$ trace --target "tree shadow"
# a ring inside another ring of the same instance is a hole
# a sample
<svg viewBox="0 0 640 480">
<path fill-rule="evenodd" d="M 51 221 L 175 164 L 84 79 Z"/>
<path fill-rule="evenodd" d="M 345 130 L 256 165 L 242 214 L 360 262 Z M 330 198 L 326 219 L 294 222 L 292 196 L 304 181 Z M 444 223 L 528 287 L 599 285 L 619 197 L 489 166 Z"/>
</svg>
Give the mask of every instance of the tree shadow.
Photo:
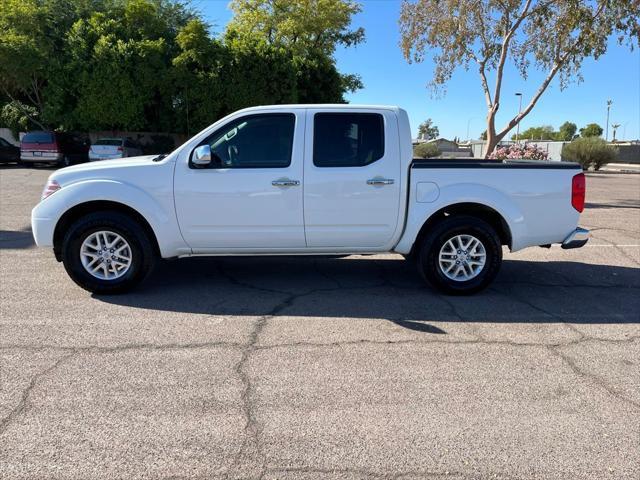
<svg viewBox="0 0 640 480">
<path fill-rule="evenodd" d="M 99 301 L 136 308 L 224 316 L 277 316 L 386 319 L 406 328 L 427 333 L 447 333 L 432 322 L 554 323 L 565 322 L 592 324 L 640 323 L 640 268 L 588 264 L 563 261 L 539 262 L 507 260 L 494 284 L 484 292 L 470 297 L 445 296 L 424 285 L 412 264 L 392 254 L 384 259 L 363 257 L 335 258 L 292 257 L 260 257 L 194 258 L 162 262 L 139 289 L 129 294 L 112 296 L 94 295 Z"/>
</svg>

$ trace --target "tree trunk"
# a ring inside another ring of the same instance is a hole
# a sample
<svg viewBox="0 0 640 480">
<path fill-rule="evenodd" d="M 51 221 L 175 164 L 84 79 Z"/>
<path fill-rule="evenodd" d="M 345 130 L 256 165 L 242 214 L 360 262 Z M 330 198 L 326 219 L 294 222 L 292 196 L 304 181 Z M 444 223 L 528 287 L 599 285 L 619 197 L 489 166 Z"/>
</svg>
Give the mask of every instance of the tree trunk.
<svg viewBox="0 0 640 480">
<path fill-rule="evenodd" d="M 504 136 L 504 134 L 500 135 L 496 133 L 495 126 L 495 117 L 498 109 L 498 105 L 494 105 L 489 111 L 487 115 L 487 140 L 485 153 L 484 158 L 488 158 L 493 152 L 495 148 Z"/>
</svg>

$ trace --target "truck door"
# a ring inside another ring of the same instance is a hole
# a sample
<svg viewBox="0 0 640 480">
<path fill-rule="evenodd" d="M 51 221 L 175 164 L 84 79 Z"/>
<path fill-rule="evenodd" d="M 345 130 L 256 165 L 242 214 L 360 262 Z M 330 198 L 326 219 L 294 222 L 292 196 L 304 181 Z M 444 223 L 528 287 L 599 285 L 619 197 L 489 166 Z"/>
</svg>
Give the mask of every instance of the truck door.
<svg viewBox="0 0 640 480">
<path fill-rule="evenodd" d="M 281 109 L 236 117 L 215 130 L 202 144 L 209 143 L 213 161 L 210 167 L 198 168 L 187 158 L 180 158 L 176 167 L 174 186 L 176 211 L 181 231 L 185 240 L 195 253 L 206 253 L 216 249 L 253 251 L 262 249 L 305 248 L 302 187 L 305 110 L 287 112 Z"/>
<path fill-rule="evenodd" d="M 398 128 L 396 115 L 392 111 L 359 109 L 308 109 L 307 114 L 306 131 L 304 189 L 304 206 L 305 232 L 308 247 L 353 247 L 379 249 L 385 247 L 393 238 L 398 221 L 400 196 L 400 156 Z"/>
</svg>

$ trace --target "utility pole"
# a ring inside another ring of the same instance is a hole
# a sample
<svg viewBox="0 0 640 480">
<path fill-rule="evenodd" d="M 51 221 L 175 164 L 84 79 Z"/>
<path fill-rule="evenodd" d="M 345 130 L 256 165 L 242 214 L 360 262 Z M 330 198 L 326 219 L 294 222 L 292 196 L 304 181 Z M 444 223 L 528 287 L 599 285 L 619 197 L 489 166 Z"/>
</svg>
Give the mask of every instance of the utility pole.
<svg viewBox="0 0 640 480">
<path fill-rule="evenodd" d="M 612 104 L 612 100 L 610 99 L 608 100 L 607 101 L 607 108 L 606 127 L 606 131 L 605 140 L 608 141 L 608 137 L 609 121 L 610 109 Z"/>
<path fill-rule="evenodd" d="M 519 104 L 518 115 L 522 114 L 521 113 L 522 102 L 522 98 L 523 94 L 519 92 L 515 93 L 515 95 L 519 97 Z M 519 118 L 517 123 L 516 140 L 517 145 L 519 142 L 519 124 L 520 120 Z"/>
</svg>

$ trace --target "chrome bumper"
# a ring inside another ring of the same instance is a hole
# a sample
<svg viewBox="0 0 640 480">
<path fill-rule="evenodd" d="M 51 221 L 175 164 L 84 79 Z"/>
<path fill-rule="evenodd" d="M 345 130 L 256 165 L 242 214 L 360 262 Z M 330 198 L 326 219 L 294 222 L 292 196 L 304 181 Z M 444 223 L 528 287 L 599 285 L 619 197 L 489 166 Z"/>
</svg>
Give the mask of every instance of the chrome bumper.
<svg viewBox="0 0 640 480">
<path fill-rule="evenodd" d="M 577 227 L 562 243 L 562 249 L 568 249 L 579 248 L 583 246 L 588 242 L 590 234 L 589 230 L 583 228 Z"/>
</svg>

